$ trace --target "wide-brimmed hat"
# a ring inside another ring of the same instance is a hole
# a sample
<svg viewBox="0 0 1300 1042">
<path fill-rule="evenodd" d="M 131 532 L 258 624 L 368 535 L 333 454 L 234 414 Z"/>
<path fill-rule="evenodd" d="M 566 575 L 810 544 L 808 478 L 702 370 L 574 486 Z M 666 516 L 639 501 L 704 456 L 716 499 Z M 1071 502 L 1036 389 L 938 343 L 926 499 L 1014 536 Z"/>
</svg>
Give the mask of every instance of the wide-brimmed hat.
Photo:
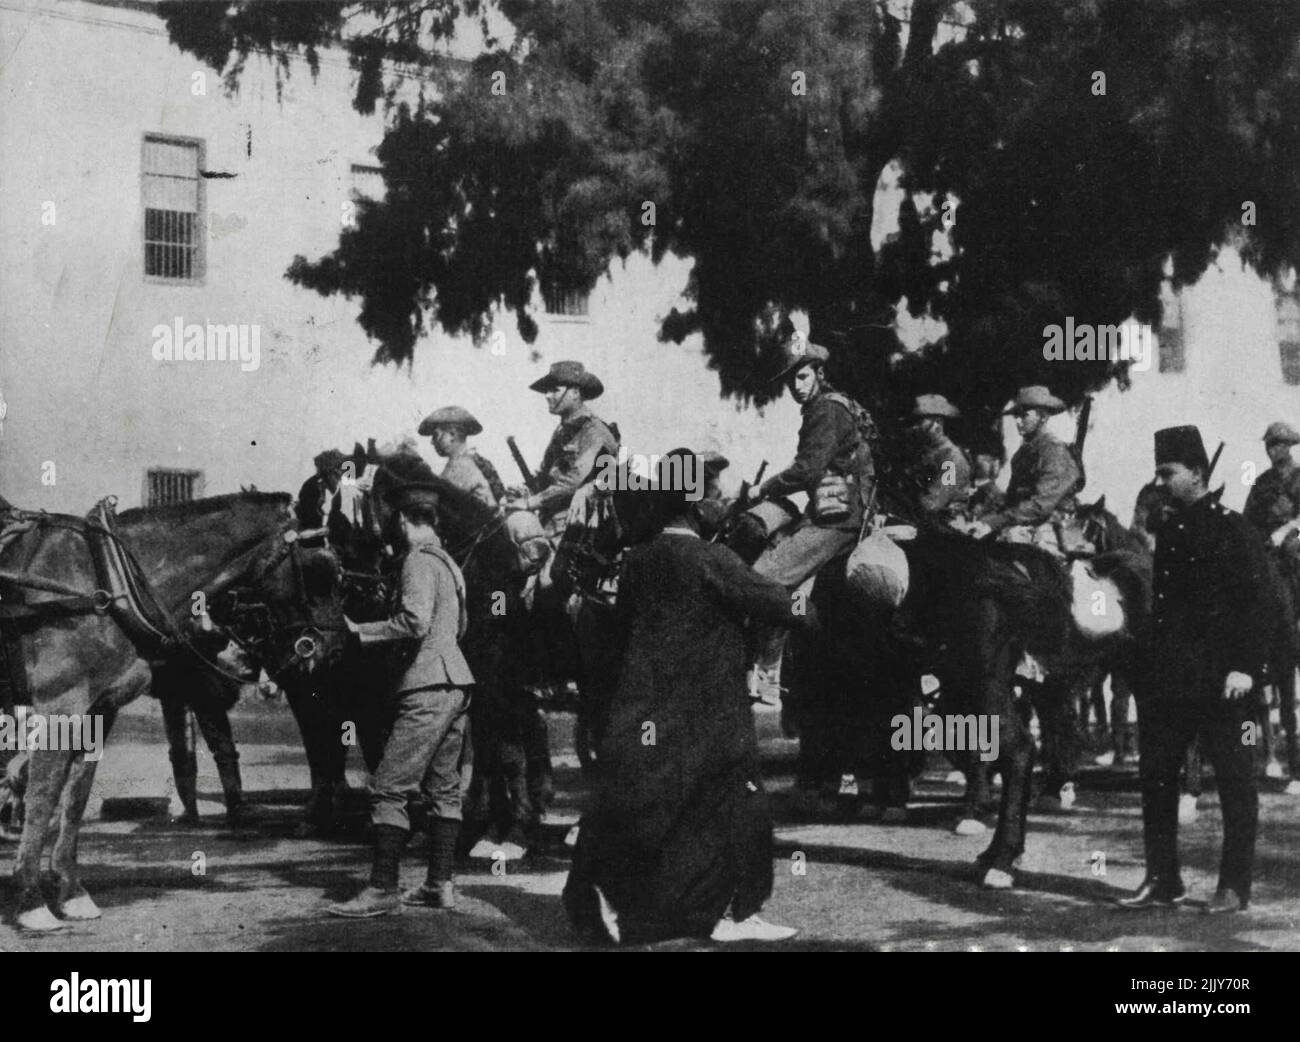
<svg viewBox="0 0 1300 1042">
<path fill-rule="evenodd" d="M 581 362 L 565 360 L 552 364 L 547 374 L 531 384 L 530 389 L 540 392 L 546 392 L 562 386 L 570 386 L 578 388 L 583 398 L 588 400 L 598 398 L 604 391 L 603 383 L 593 374 L 587 371 Z"/>
<path fill-rule="evenodd" d="M 795 336 L 786 341 L 782 348 L 783 362 L 781 370 L 770 379 L 773 383 L 781 381 L 805 365 L 812 364 L 823 364 L 829 359 L 830 353 L 826 347 L 811 342 L 800 336 Z"/>
<path fill-rule="evenodd" d="M 717 474 L 728 468 L 731 465 L 729 459 L 720 453 L 710 450 L 706 450 L 700 454 L 703 461 L 703 467 L 706 474 Z"/>
<path fill-rule="evenodd" d="M 1282 443 L 1290 445 L 1300 443 L 1300 432 L 1290 425 L 1282 421 L 1276 421 L 1268 426 L 1263 438 L 1266 446 L 1276 443 Z"/>
<path fill-rule="evenodd" d="M 436 509 L 439 501 L 439 487 L 429 481 L 413 481 L 398 486 L 385 493 L 385 500 L 392 509 L 400 510 L 413 506 L 418 506 Z"/>
<path fill-rule="evenodd" d="M 1154 436 L 1155 464 L 1158 468 L 1161 464 L 1178 463 L 1191 468 L 1200 468 L 1203 472 L 1209 470 L 1209 464 L 1203 441 L 1198 428 L 1192 425 L 1184 425 L 1157 430 Z"/>
<path fill-rule="evenodd" d="M 432 412 L 422 420 L 418 428 L 418 433 L 422 436 L 432 435 L 438 427 L 454 427 L 463 431 L 467 437 L 481 433 L 483 429 L 481 424 L 467 409 L 453 405 L 440 408 Z"/>
<path fill-rule="evenodd" d="M 1032 409 L 1039 409 L 1053 413 L 1058 413 L 1065 410 L 1066 406 L 1064 402 L 1050 393 L 1047 387 L 1040 385 L 1034 385 L 1020 388 L 1010 407 L 1004 415 L 1017 414 Z"/>
<path fill-rule="evenodd" d="M 318 470 L 330 471 L 341 469 L 347 457 L 338 449 L 327 449 L 315 456 L 313 462 Z"/>
<path fill-rule="evenodd" d="M 930 417 L 943 418 L 956 418 L 960 417 L 960 412 L 945 396 L 938 394 L 923 394 L 916 397 L 914 409 L 911 414 L 912 418 L 917 419 Z"/>
</svg>

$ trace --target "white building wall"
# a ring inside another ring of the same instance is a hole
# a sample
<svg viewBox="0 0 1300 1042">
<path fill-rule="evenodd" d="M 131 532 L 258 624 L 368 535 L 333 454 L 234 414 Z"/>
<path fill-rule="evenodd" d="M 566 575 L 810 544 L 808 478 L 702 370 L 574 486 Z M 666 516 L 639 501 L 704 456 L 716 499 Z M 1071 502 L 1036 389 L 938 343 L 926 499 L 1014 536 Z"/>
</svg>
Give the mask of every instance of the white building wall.
<svg viewBox="0 0 1300 1042">
<path fill-rule="evenodd" d="M 296 253 L 314 260 L 335 246 L 352 163 L 373 163 L 383 121 L 351 110 L 353 76 L 340 56 L 326 55 L 316 83 L 299 64 L 280 101 L 267 62 L 252 57 L 238 96 L 226 98 L 215 74 L 170 45 L 159 22 L 147 14 L 72 0 L 0 1 L 0 385 L 10 408 L 0 440 L 0 492 L 22 507 L 81 512 L 110 492 L 130 506 L 141 501 L 144 470 L 157 465 L 203 470 L 209 495 L 240 487 L 296 490 L 320 448 L 411 434 L 422 414 L 454 401 L 475 411 L 487 430 L 478 443 L 509 481 L 516 477 L 503 440 L 513 432 L 535 466 L 555 422 L 526 386 L 554 360 L 577 357 L 602 378 L 608 388 L 596 411 L 619 424 L 631 451 L 658 452 L 679 444 L 725 452 L 735 463 L 724 485 L 751 476 L 762 458 L 783 466 L 793 454 L 799 414 L 787 396 L 760 413 L 719 400 L 716 375 L 706 368 L 698 336 L 679 346 L 656 342 L 659 320 L 682 300 L 689 266 L 671 258 L 657 269 L 641 256 L 615 268 L 593 293 L 587 321 L 538 316 L 541 333 L 532 347 L 519 341 L 512 316 L 503 317 L 504 355 L 435 333 L 418 346 L 412 371 L 374 367 L 352 303 L 294 287 L 282 275 Z M 1151 432 L 1184 421 L 1201 424 L 1211 453 L 1220 438 L 1228 442 L 1216 478 L 1228 481 L 1227 504 L 1244 503 L 1243 463 L 1267 464 L 1258 437 L 1273 418 L 1300 423 L 1300 391 L 1280 378 L 1272 291 L 1228 253 L 1184 298 L 1185 373 L 1135 372 L 1130 392 L 1109 388 L 1096 401 L 1086 455 L 1090 498 L 1101 492 L 1126 520 L 1138 489 L 1151 475 Z M 206 169 L 237 176 L 206 180 L 207 274 L 201 286 L 158 285 L 143 278 L 141 141 L 148 132 L 203 139 Z M 230 362 L 154 362 L 152 329 L 177 319 L 260 325 L 261 365 L 251 373 Z M 1073 438 L 1073 417 L 1052 421 L 1062 437 Z M 194 73 L 206 75 L 206 95 L 193 94 Z M 46 202 L 57 207 L 54 226 L 41 223 Z M 55 465 L 55 484 L 43 483 L 47 462 Z"/>
</svg>

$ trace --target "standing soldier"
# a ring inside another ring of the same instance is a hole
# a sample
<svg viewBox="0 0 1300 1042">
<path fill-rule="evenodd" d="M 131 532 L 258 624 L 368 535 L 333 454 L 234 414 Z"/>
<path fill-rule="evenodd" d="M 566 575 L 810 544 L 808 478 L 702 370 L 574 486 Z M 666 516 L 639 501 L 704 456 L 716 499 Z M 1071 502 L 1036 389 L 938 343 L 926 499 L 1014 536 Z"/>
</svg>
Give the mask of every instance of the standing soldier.
<svg viewBox="0 0 1300 1042">
<path fill-rule="evenodd" d="M 387 498 L 398 515 L 406 550 L 392 614 L 387 620 L 359 624 L 345 620 L 362 645 L 402 641 L 413 654 L 402 657 L 402 670 L 386 696 L 390 725 L 381 760 L 371 779 L 371 818 L 374 828 L 374 856 L 369 885 L 349 901 L 327 907 L 331 914 L 348 917 L 372 917 L 390 913 L 402 903 L 428 908 L 450 908 L 454 905 L 453 866 L 461 819 L 462 771 L 470 687 L 475 681 L 458 644 L 466 623 L 464 582 L 458 567 L 442 548 L 435 527 L 438 490 L 430 483 L 413 482 L 395 489 Z M 426 884 L 398 896 L 400 857 L 409 836 L 408 802 L 419 800 L 425 805 L 430 841 Z"/>
<path fill-rule="evenodd" d="M 774 580 L 792 592 L 832 559 L 852 546 L 859 534 L 874 488 L 874 463 L 867 433 L 875 429 L 868 412 L 860 405 L 830 385 L 823 372 L 830 352 L 822 346 L 794 337 L 785 346 L 785 366 L 774 380 L 784 380 L 795 401 L 803 407 L 796 457 L 792 464 L 763 483 L 759 490 L 758 500 L 806 491 L 809 498 L 807 513 L 787 538 L 764 552 L 752 566 L 760 575 Z M 760 631 L 758 659 L 750 675 L 750 696 L 771 704 L 780 701 L 780 669 L 785 630 Z"/>
<path fill-rule="evenodd" d="M 1052 523 L 1058 512 L 1069 507 L 1074 493 L 1082 487 L 1082 472 L 1069 448 L 1046 429 L 1047 418 L 1066 409 L 1064 402 L 1054 396 L 1043 386 L 1028 386 L 1019 391 L 1008 413 L 1016 417 L 1016 424 L 1023 441 L 1012 460 L 1012 472 L 1003 508 L 974 522 L 968 532 L 980 539 L 992 533 L 1014 542 L 1033 542 L 1049 550 L 1056 548 L 1057 542 Z"/>
<path fill-rule="evenodd" d="M 1177 856 L 1178 774 L 1189 745 L 1201 736 L 1214 767 L 1223 813 L 1224 839 L 1217 892 L 1206 908 L 1211 913 L 1244 911 L 1250 898 L 1258 809 L 1251 736 L 1254 726 L 1249 695 L 1267 652 L 1267 630 L 1258 621 L 1273 609 L 1266 582 L 1267 564 L 1261 543 L 1242 517 L 1223 508 L 1206 490 L 1209 465 L 1199 430 L 1192 425 L 1159 430 L 1155 436 L 1156 482 L 1169 493 L 1174 511 L 1156 535 L 1151 648 L 1147 661 L 1148 680 L 1139 690 L 1140 749 L 1146 877 L 1136 893 L 1118 902 L 1123 909 L 1169 907 L 1185 900 Z"/>
<path fill-rule="evenodd" d="M 919 495 L 917 504 L 924 515 L 937 521 L 947 523 L 963 517 L 971 491 L 971 466 L 965 454 L 948 436 L 945 429 L 947 421 L 961 416 L 959 410 L 942 395 L 924 394 L 917 397 L 911 416 L 916 429 L 926 442 L 916 473 Z"/>
<path fill-rule="evenodd" d="M 471 413 L 459 406 L 448 406 L 431 412 L 419 425 L 418 432 L 421 436 L 429 436 L 435 452 L 447 461 L 440 476 L 451 484 L 468 492 L 487 507 L 495 509 L 504 492 L 495 468 L 469 446 L 468 439 L 482 432 L 482 425 Z"/>
<path fill-rule="evenodd" d="M 563 529 L 567 511 L 574 494 L 591 476 L 602 453 L 617 454 L 619 441 L 616 429 L 595 415 L 586 404 L 604 393 L 603 383 L 578 361 L 561 361 L 553 364 L 547 374 L 530 385 L 531 389 L 545 394 L 550 413 L 559 417 L 560 422 L 547 447 L 538 474 L 539 490 L 530 494 L 523 489 L 505 503 L 508 510 L 529 510 L 537 513 L 550 536 L 557 536 Z"/>
</svg>

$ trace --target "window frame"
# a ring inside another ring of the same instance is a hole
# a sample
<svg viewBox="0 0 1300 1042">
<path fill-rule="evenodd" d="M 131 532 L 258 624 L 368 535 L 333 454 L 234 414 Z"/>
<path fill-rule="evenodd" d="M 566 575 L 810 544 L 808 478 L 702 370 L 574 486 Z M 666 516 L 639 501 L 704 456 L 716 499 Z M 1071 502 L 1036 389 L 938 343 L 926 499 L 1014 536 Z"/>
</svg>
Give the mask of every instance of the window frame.
<svg viewBox="0 0 1300 1042">
<path fill-rule="evenodd" d="M 187 287 L 205 286 L 207 271 L 207 234 L 208 228 L 205 170 L 206 150 L 206 139 L 147 131 L 142 135 L 140 150 L 140 199 L 141 215 L 140 236 L 142 273 L 145 284 Z M 144 198 L 146 177 L 151 175 L 145 168 L 147 145 L 152 142 L 196 147 L 197 211 L 195 215 L 195 274 L 191 279 L 149 274 L 147 270 L 147 209 Z"/>
<path fill-rule="evenodd" d="M 205 472 L 200 469 L 154 465 L 145 468 L 143 484 L 144 486 L 142 499 L 144 507 L 158 507 L 193 501 L 204 498 L 205 488 Z M 152 479 L 155 475 L 188 478 L 190 498 L 178 500 L 169 503 L 151 502 Z"/>
</svg>

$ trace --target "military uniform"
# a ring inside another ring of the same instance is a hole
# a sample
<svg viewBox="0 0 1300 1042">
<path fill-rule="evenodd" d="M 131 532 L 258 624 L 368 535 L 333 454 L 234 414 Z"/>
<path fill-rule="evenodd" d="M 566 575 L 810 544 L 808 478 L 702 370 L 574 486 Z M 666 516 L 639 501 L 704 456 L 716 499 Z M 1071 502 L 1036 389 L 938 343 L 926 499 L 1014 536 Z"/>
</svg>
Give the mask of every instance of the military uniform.
<svg viewBox="0 0 1300 1042">
<path fill-rule="evenodd" d="M 1267 651 L 1267 628 L 1260 623 L 1273 608 L 1266 584 L 1267 564 L 1261 542 L 1240 516 L 1221 506 L 1214 497 L 1207 495 L 1174 511 L 1157 533 L 1151 627 L 1145 682 L 1139 687 L 1140 763 L 1147 879 L 1173 899 L 1182 895 L 1177 852 L 1178 775 L 1188 748 L 1200 736 L 1214 767 L 1224 818 L 1224 837 L 1219 887 L 1234 890 L 1244 903 L 1249 901 L 1258 810 L 1253 751 L 1245 727 L 1253 718 L 1251 697 L 1227 700 L 1224 690 L 1229 673 L 1238 672 L 1257 679 Z"/>
<path fill-rule="evenodd" d="M 1005 503 L 999 511 L 985 516 L 981 520 L 996 533 L 1015 528 L 1034 530 L 1051 523 L 1055 514 L 1078 489 L 1082 474 L 1069 448 L 1046 429 L 1041 429 L 1033 437 L 1026 440 L 1013 456 L 1011 478 L 1006 492 Z"/>
<path fill-rule="evenodd" d="M 916 470 L 916 478 L 919 489 L 918 506 L 926 516 L 942 521 L 952 520 L 965 515 L 971 491 L 971 466 L 965 454 L 946 434 L 939 433 L 927 446 L 922 454 Z"/>
<path fill-rule="evenodd" d="M 371 818 L 375 837 L 375 858 L 369 887 L 353 901 L 327 909 L 334 914 L 355 917 L 383 914 L 396 908 L 400 856 L 411 831 L 408 803 L 416 802 L 425 808 L 430 839 L 429 870 L 425 886 L 403 896 L 405 903 L 450 908 L 453 855 L 462 816 L 463 772 L 468 723 L 469 687 L 476 683 L 458 642 L 466 627 L 465 588 L 459 569 L 435 537 L 410 547 L 403 560 L 389 618 L 352 626 L 361 646 L 398 642 L 404 651 L 383 699 L 386 716 L 382 758 L 373 774 L 370 787 Z M 413 505 L 434 506 L 437 501 L 434 486 L 411 483 L 389 495 L 394 510 Z"/>
<path fill-rule="evenodd" d="M 539 489 L 534 496 L 538 514 L 549 533 L 555 534 L 562 528 L 566 513 L 574 494 L 592 475 L 597 461 L 602 454 L 617 454 L 619 441 L 613 429 L 583 405 L 557 427 L 546 448 L 539 472 Z"/>
<path fill-rule="evenodd" d="M 864 444 L 859 424 L 845 396 L 838 392 L 824 392 L 804 403 L 796 457 L 791 465 L 765 482 L 760 490 L 760 498 L 772 498 L 806 491 L 810 500 L 804 518 L 790 536 L 762 554 L 754 565 L 755 570 L 792 590 L 854 542 L 862 526 L 866 502 L 871 496 L 870 482 L 873 473 L 870 447 Z M 846 481 L 850 488 L 846 514 L 829 520 L 818 516 L 815 501 L 818 485 L 828 476 Z"/>
<path fill-rule="evenodd" d="M 495 509 L 497 505 L 497 498 L 486 475 L 480 466 L 476 454 L 467 448 L 465 451 L 449 456 L 440 476 L 451 484 L 469 493 L 477 500 L 487 507 Z"/>
</svg>

